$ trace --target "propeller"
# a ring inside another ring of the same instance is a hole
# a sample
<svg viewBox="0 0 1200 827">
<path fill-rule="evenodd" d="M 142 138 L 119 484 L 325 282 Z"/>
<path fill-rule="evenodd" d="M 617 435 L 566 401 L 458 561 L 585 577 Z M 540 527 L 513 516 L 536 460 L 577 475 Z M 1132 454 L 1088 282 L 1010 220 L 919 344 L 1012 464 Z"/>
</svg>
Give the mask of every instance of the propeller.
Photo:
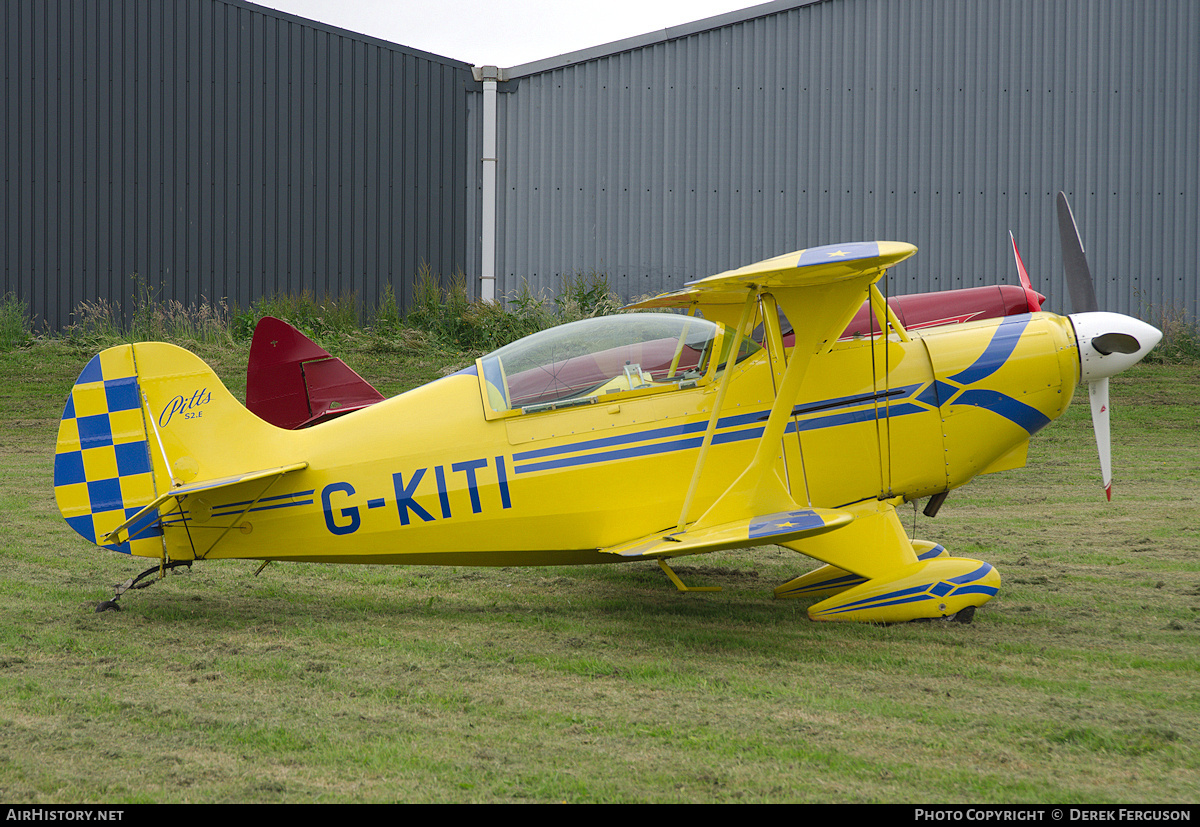
<svg viewBox="0 0 1200 827">
<path fill-rule="evenodd" d="M 1059 230 L 1067 286 L 1074 312 L 1068 316 L 1075 330 L 1081 367 L 1080 380 L 1088 382 L 1091 410 L 1106 497 L 1111 501 L 1111 451 L 1109 397 L 1109 378 L 1139 362 L 1161 339 L 1161 332 L 1150 325 L 1129 316 L 1099 311 L 1093 282 L 1075 220 L 1064 193 L 1060 192 L 1057 197 Z"/>
</svg>

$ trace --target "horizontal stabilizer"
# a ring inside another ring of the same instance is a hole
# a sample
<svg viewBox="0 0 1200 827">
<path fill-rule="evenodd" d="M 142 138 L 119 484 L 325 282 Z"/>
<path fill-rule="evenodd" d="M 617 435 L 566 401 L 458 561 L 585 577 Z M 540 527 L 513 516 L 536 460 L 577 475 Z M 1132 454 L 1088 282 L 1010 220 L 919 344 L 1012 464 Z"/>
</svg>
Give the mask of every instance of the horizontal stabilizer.
<svg viewBox="0 0 1200 827">
<path fill-rule="evenodd" d="M 306 469 L 308 465 L 307 461 L 288 465 L 179 486 L 161 495 L 135 513 L 102 540 L 102 544 L 124 543 L 121 534 L 132 526 L 143 521 L 146 516 L 152 514 L 165 503 L 174 498 L 182 498 L 198 492 L 227 488 L 244 483 L 274 477 L 280 477 L 288 473 Z"/>
<path fill-rule="evenodd" d="M 694 530 L 656 534 L 601 550 L 624 557 L 663 558 L 785 542 L 830 531 L 850 523 L 854 518 L 852 514 L 831 509 L 809 508 L 752 517 Z"/>
</svg>

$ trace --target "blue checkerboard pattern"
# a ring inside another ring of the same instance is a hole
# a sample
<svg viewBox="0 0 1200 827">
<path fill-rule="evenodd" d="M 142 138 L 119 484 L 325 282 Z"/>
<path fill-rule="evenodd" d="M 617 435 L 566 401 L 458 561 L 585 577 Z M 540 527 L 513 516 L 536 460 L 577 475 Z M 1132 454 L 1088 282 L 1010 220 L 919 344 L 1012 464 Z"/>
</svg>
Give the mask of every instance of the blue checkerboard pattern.
<svg viewBox="0 0 1200 827">
<path fill-rule="evenodd" d="M 141 393 L 133 363 L 132 346 L 126 345 L 104 351 L 87 364 L 69 395 L 60 424 L 54 466 L 55 497 L 66 522 L 87 541 L 100 545 L 103 537 L 155 498 L 150 449 L 142 414 Z M 129 529 L 130 541 L 103 546 L 124 553 L 134 553 L 133 544 L 152 544 L 152 556 L 161 546 L 162 529 L 157 513 L 152 513 Z"/>
</svg>

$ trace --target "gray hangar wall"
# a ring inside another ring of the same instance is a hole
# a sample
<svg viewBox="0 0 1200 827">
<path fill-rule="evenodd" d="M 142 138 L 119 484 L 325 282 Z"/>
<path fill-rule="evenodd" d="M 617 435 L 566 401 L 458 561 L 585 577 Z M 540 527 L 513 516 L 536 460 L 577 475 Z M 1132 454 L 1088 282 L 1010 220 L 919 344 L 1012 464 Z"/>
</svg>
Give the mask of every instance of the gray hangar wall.
<svg viewBox="0 0 1200 827">
<path fill-rule="evenodd" d="M 1192 0 L 986 0 L 783 0 L 500 72 L 497 100 L 496 295 L 513 294 L 525 279 L 535 290 L 556 291 L 564 277 L 597 270 L 625 299 L 681 287 L 685 281 L 795 249 L 841 241 L 884 239 L 911 241 L 921 252 L 892 271 L 890 291 L 900 293 L 1016 281 L 1007 232 L 1013 230 L 1036 287 L 1049 296 L 1047 309 L 1068 311 L 1053 199 L 1063 189 L 1071 200 L 1104 309 L 1144 315 L 1149 304 L 1200 310 L 1200 4 Z M 484 94 L 471 91 L 472 142 L 479 147 Z M 472 186 L 479 192 L 482 164 L 472 165 Z"/>
<path fill-rule="evenodd" d="M 134 272 L 162 298 L 188 304 L 226 299 L 244 306 L 257 297 L 286 292 L 356 296 L 371 307 L 388 282 L 402 301 L 422 261 L 444 274 L 468 267 L 467 216 L 474 202 L 466 180 L 472 151 L 467 142 L 465 87 L 473 83 L 468 65 L 234 0 L 6 0 L 0 10 L 0 62 L 3 66 L 3 195 L 0 199 L 0 295 L 14 293 L 29 304 L 38 323 L 61 329 L 81 302 L 119 302 L 127 313 L 134 300 Z"/>
</svg>

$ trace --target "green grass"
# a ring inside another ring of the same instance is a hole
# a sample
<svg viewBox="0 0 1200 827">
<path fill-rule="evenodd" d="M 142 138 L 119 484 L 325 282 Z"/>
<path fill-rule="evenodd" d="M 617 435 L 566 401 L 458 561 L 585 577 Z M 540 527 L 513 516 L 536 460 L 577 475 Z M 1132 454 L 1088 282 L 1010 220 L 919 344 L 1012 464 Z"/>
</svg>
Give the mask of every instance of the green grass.
<svg viewBox="0 0 1200 827">
<path fill-rule="evenodd" d="M 917 518 L 916 535 L 998 565 L 1005 585 L 972 624 L 840 625 L 808 622 L 803 602 L 772 600 L 770 590 L 812 564 L 776 547 L 682 559 L 676 567 L 685 583 L 724 586 L 723 592 L 678 594 L 653 563 L 590 567 L 485 569 L 272 564 L 257 578 L 250 562 L 211 562 L 123 598 L 123 612 L 95 614 L 92 607 L 143 564 L 84 544 L 58 517 L 51 486 L 53 443 L 64 397 L 91 352 L 89 341 L 40 339 L 0 354 L 0 469 L 0 800 L 16 803 L 427 801 L 442 802 L 1015 802 L 1080 804 L 1194 802 L 1200 785 L 1200 420 L 1200 367 L 1143 365 L 1113 381 L 1114 501 L 1104 503 L 1085 396 L 1032 442 L 1027 468 L 984 477 L 952 494 L 936 519 Z M 325 345 L 388 394 L 462 367 L 471 357 L 430 332 L 390 337 L 327 332 Z M 195 345 L 237 395 L 243 392 L 247 343 L 231 336 Z"/>
</svg>

